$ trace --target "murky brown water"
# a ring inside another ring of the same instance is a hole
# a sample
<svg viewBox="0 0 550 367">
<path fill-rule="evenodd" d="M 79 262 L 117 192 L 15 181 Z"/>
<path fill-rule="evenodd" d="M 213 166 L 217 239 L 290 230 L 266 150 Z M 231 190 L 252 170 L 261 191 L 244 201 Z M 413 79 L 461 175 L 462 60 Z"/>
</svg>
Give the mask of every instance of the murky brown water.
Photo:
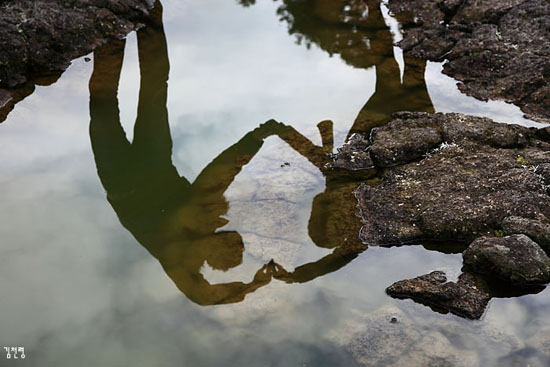
<svg viewBox="0 0 550 367">
<path fill-rule="evenodd" d="M 348 8 L 335 0 L 233 2 L 229 0 L 164 1 L 164 16 L 158 13 L 157 24 L 96 51 L 90 64 L 80 58 L 54 86 L 40 88 L 17 106 L 0 128 L 0 172 L 1 292 L 0 345 L 25 347 L 26 358 L 16 364 L 32 366 L 356 366 L 491 366 L 548 365 L 550 329 L 546 324 L 550 292 L 493 301 L 481 322 L 436 313 L 414 302 L 392 300 L 383 290 L 395 281 L 439 269 L 456 276 L 460 271 L 462 256 L 431 251 L 421 246 L 364 249 L 357 241 L 359 224 L 351 191 L 357 186 L 357 179 L 324 169 L 329 153 L 355 131 L 366 131 L 387 121 L 391 113 L 402 110 L 465 112 L 534 126 L 514 107 L 499 102 L 483 103 L 460 94 L 451 79 L 440 74 L 441 66 L 404 56 L 393 44 L 399 37 L 398 23 L 378 1 L 365 1 Z M 15 365 L 1 356 L 0 365 Z"/>
</svg>

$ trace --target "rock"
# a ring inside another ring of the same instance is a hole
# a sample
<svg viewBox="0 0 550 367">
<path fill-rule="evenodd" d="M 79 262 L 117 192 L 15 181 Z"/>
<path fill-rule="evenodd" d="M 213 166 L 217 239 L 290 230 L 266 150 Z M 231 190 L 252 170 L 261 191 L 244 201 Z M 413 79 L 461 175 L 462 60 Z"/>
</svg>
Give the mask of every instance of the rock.
<svg viewBox="0 0 550 367">
<path fill-rule="evenodd" d="M 337 150 L 337 152 L 333 157 L 333 162 L 329 164 L 327 168 L 340 168 L 354 171 L 367 169 L 375 166 L 367 150 L 368 145 L 369 147 L 369 140 L 360 134 L 353 134 L 343 146 Z"/>
<path fill-rule="evenodd" d="M 528 237 L 522 234 L 517 235 L 513 235 L 502 238 L 490 237 L 483 237 L 476 240 L 463 252 L 464 263 L 470 267 L 473 271 L 480 273 L 491 274 L 517 285 L 544 284 L 550 282 L 550 259 L 538 245 Z"/>
<path fill-rule="evenodd" d="M 38 77 L 46 77 L 50 79 L 45 84 L 50 84 L 58 78 L 61 72 L 67 68 L 71 60 L 91 52 L 94 48 L 110 39 L 121 38 L 139 26 L 139 22 L 145 21 L 148 13 L 148 0 L 123 0 L 119 1 L 109 0 L 98 1 L 86 0 L 60 1 L 36 0 L 14 0 L 12 1 L 0 1 L 0 88 L 24 87 L 22 91 L 16 91 L 12 102 L 0 108 L 0 122 L 4 119 L 15 103 L 32 92 L 34 84 L 44 84 L 40 81 L 34 81 Z"/>
<path fill-rule="evenodd" d="M 542 163 L 535 168 L 535 173 L 539 174 L 542 178 L 547 186 L 550 186 L 550 164 L 546 163 Z"/>
<path fill-rule="evenodd" d="M 515 148 L 527 145 L 529 141 L 536 137 L 536 130 L 517 125 L 508 125 L 494 122 L 490 119 L 451 113 L 447 114 L 436 114 L 404 112 L 394 114 L 394 119 L 386 125 L 372 129 L 370 138 L 371 144 L 369 150 L 373 160 L 378 167 L 389 167 L 406 163 L 422 158 L 438 147 L 442 142 L 451 143 L 457 143 L 463 140 L 473 141 L 498 148 Z"/>
<path fill-rule="evenodd" d="M 479 319 L 483 314 L 488 303 L 491 298 L 490 294 L 476 286 L 474 277 L 466 273 L 461 274 L 457 282 L 447 282 L 446 274 L 440 271 L 435 271 L 429 274 L 420 276 L 412 279 L 399 281 L 387 288 L 386 291 L 390 296 L 401 299 L 410 298 L 417 302 L 464 317 L 472 319 Z"/>
<path fill-rule="evenodd" d="M 374 162 L 380 167 L 389 167 L 406 163 L 418 159 L 422 157 L 442 143 L 442 137 L 436 126 L 430 118 L 422 119 L 411 118 L 407 120 L 407 129 L 401 128 L 405 120 L 397 119 L 392 121 L 383 127 L 373 129 L 371 135 L 372 144 L 370 148 L 370 153 Z"/>
<path fill-rule="evenodd" d="M 545 217 L 537 219 L 530 219 L 518 217 L 507 217 L 502 223 L 503 230 L 505 235 L 522 234 L 526 235 L 533 240 L 545 251 L 547 255 L 550 255 L 550 222 Z"/>
<path fill-rule="evenodd" d="M 547 141 L 539 139 L 542 135 L 538 130 L 512 125 L 498 124 L 491 121 L 458 114 L 441 114 L 406 113 L 397 115 L 389 125 L 373 131 L 371 153 L 375 161 L 385 165 L 391 162 L 411 162 L 385 171 L 378 186 L 363 184 L 355 190 L 363 223 L 360 236 L 364 243 L 370 245 L 389 245 L 416 242 L 423 240 L 450 240 L 468 243 L 482 235 L 494 235 L 496 231 L 501 231 L 503 219 L 511 216 L 532 219 L 550 216 L 550 197 L 542 175 L 536 173 L 538 167 L 550 163 L 550 152 Z M 435 130 L 441 134 L 442 143 L 434 149 L 425 153 L 425 157 L 418 162 L 421 149 L 413 154 L 407 154 L 415 140 L 407 137 L 414 136 L 422 150 L 435 145 Z"/>
<path fill-rule="evenodd" d="M 484 0 L 466 1 L 436 0 L 426 1 L 390 0 L 389 8 L 405 26 L 404 38 L 399 44 L 405 51 L 415 56 L 434 61 L 448 60 L 443 69 L 445 73 L 460 81 L 459 88 L 465 93 L 481 100 L 494 99 L 504 100 L 518 105 L 531 118 L 544 122 L 550 121 L 550 65 L 548 61 L 550 53 L 547 43 L 550 33 L 550 2 L 543 0 Z"/>
</svg>

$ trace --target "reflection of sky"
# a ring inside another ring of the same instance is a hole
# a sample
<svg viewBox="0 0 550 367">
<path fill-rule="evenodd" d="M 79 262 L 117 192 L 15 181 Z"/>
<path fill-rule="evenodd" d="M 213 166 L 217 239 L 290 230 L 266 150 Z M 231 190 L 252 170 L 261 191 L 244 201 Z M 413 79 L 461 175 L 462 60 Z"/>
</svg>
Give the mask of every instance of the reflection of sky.
<svg viewBox="0 0 550 367">
<path fill-rule="evenodd" d="M 155 260 L 122 228 L 107 201 L 96 173 L 88 136 L 88 81 L 92 65 L 80 59 L 52 87 L 41 87 L 18 106 L 0 127 L 0 154 L 7 159 L 0 160 L 0 237 L 0 293 L 0 345 L 25 345 L 28 365 L 53 366 L 97 365 L 102 366 L 217 366 L 258 365 L 285 366 L 306 363 L 317 366 L 350 365 L 349 357 L 330 336 L 344 333 L 347 324 L 378 308 L 390 304 L 422 311 L 424 306 L 388 299 L 382 290 L 392 282 L 440 268 L 456 275 L 461 263 L 460 256 L 431 253 L 417 247 L 370 249 L 344 269 L 304 285 L 287 285 L 276 281 L 252 294 L 240 304 L 202 308 L 188 301 L 175 287 Z M 166 26 L 170 56 L 169 111 L 174 144 L 174 161 L 181 174 L 192 180 L 211 159 L 263 121 L 273 118 L 289 123 L 317 143 L 321 143 L 314 125 L 325 118 L 333 119 L 341 140 L 358 112 L 373 91 L 374 72 L 355 69 L 315 48 L 309 51 L 286 34 L 286 25 L 277 21 L 274 2 L 263 1 L 245 10 L 231 1 L 165 1 Z M 231 203 L 228 228 L 241 231 L 247 248 L 244 265 L 225 274 L 204 268 L 209 279 L 250 279 L 257 266 L 274 255 L 289 268 L 328 252 L 316 248 L 308 238 L 307 227 L 312 198 L 324 189 L 324 180 L 317 170 L 276 138 L 270 138 L 252 162 L 243 170 L 226 194 Z M 525 324 L 528 312 L 535 312 L 540 320 L 547 316 L 548 292 L 515 300 L 496 300 L 482 324 L 496 326 L 514 334 Z M 122 119 L 129 137 L 135 112 L 138 80 L 135 36 L 129 38 L 120 93 Z M 450 91 L 453 84 L 429 67 L 428 84 L 437 109 L 444 110 L 459 100 L 464 111 L 488 114 L 500 112 L 496 109 L 482 110 L 482 104 Z M 452 317 L 425 312 L 424 321 L 429 325 Z M 252 198 L 264 200 L 269 205 L 259 209 Z M 473 334 L 478 324 L 465 324 Z M 279 166 L 284 162 L 292 163 L 287 169 Z"/>
</svg>

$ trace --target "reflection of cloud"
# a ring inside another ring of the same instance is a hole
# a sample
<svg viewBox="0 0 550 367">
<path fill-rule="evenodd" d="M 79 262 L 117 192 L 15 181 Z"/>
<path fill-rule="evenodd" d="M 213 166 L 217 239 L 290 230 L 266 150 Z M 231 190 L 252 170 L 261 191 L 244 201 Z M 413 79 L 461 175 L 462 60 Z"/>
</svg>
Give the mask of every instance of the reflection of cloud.
<svg viewBox="0 0 550 367">
<path fill-rule="evenodd" d="M 384 296 L 384 288 L 392 282 L 438 269 L 459 273 L 461 257 L 428 252 L 418 247 L 388 249 L 372 248 L 342 270 L 304 285 L 287 285 L 276 281 L 250 295 L 240 304 L 202 308 L 185 299 L 155 260 L 123 229 L 103 194 L 90 150 L 87 82 L 91 65 L 79 60 L 51 87 L 41 88 L 19 105 L 0 128 L 0 152 L 5 159 L 0 164 L 0 232 L 3 240 L 0 249 L 0 310 L 0 344 L 26 345 L 30 363 L 41 366 L 118 365 L 150 366 L 154 365 L 225 366 L 261 365 L 284 366 L 297 364 L 351 366 L 350 356 L 327 335 L 333 332 L 345 333 L 347 325 L 358 320 L 363 315 L 395 301 Z M 265 0 L 244 10 L 232 1 L 170 1 L 164 2 L 171 59 L 170 108 L 176 166 L 191 180 L 210 160 L 252 128 L 272 117 L 291 124 L 319 145 L 315 124 L 326 117 L 335 120 L 340 145 L 357 112 L 373 92 L 374 72 L 353 69 L 317 49 L 308 50 L 295 45 L 275 16 L 275 4 Z M 271 138 L 257 157 L 242 172 L 226 194 L 231 204 L 230 225 L 242 232 L 246 247 L 251 248 L 240 271 L 234 273 L 209 275 L 250 277 L 254 269 L 276 251 L 277 219 L 287 220 L 280 247 L 288 246 L 284 265 L 295 266 L 300 256 L 316 258 L 315 248 L 306 232 L 312 198 L 324 189 L 321 174 L 277 139 Z M 513 300 L 495 300 L 485 321 L 517 334 L 533 314 L 541 321 L 547 316 L 549 290 L 540 294 Z M 129 136 L 134 122 L 138 83 L 135 40 L 129 41 L 120 93 L 122 117 Z M 423 306 L 407 303 L 402 306 L 426 311 L 431 327 L 447 317 L 433 314 Z M 445 107 L 447 91 L 442 87 L 431 96 Z M 464 339 L 476 333 L 475 325 L 464 329 Z M 442 77 L 431 73 L 427 83 L 436 83 Z M 247 222 L 248 207 L 258 214 Z M 256 206 L 254 199 L 262 199 L 269 207 Z M 271 212 L 271 222 L 261 215 Z M 267 243 L 258 245 L 260 234 Z M 279 167 L 287 161 L 291 167 Z"/>
<path fill-rule="evenodd" d="M 484 102 L 468 96 L 459 91 L 457 85 L 457 81 L 441 73 L 443 68 L 441 63 L 437 63 L 429 62 L 426 71 L 426 79 L 430 95 L 437 112 L 453 112 L 476 115 L 490 118 L 498 122 L 513 123 L 529 126 L 541 127 L 544 126 L 531 120 L 525 119 L 519 107 L 500 101 L 492 101 Z"/>
</svg>

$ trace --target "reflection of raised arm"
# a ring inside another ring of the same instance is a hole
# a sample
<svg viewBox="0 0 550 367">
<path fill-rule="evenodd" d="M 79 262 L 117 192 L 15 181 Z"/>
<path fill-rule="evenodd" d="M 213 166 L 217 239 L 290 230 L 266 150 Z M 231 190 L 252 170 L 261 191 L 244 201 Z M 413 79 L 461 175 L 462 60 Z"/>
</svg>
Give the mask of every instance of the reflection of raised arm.
<svg viewBox="0 0 550 367">
<path fill-rule="evenodd" d="M 357 257 L 362 251 L 348 251 L 342 247 L 338 247 L 330 254 L 317 261 L 305 264 L 298 267 L 292 272 L 287 272 L 283 270 L 278 271 L 274 276 L 277 279 L 290 283 L 304 283 L 312 280 L 316 278 L 338 270 L 345 266 Z"/>
<path fill-rule="evenodd" d="M 162 5 L 157 0 L 151 12 L 147 26 L 137 32 L 139 62 L 140 68 L 140 85 L 137 117 L 134 129 L 133 148 L 141 161 L 164 166 L 166 170 L 174 169 L 171 162 L 172 142 L 168 120 L 167 103 L 167 83 L 169 75 L 169 60 L 166 40 L 162 22 Z"/>
<path fill-rule="evenodd" d="M 278 129 L 277 135 L 297 152 L 306 158 L 314 165 L 320 169 L 328 162 L 327 154 L 331 154 L 333 146 L 333 134 L 332 121 L 321 121 L 317 126 L 320 132 L 323 144 L 324 146 L 320 147 L 314 144 L 291 126 L 283 125 Z"/>
<path fill-rule="evenodd" d="M 162 5 L 157 1 L 146 26 L 137 32 L 141 79 L 137 117 L 134 129 L 134 140 L 129 142 L 120 122 L 117 95 L 124 51 L 124 41 L 113 41 L 106 45 L 96 49 L 94 53 L 94 69 L 90 83 L 90 136 L 99 177 L 107 193 L 108 199 L 123 225 L 152 253 L 156 252 L 154 238 L 161 230 L 161 224 L 170 210 L 175 207 L 188 190 L 190 185 L 185 179 L 180 178 L 171 160 L 172 141 L 170 135 L 166 106 L 167 84 L 169 66 L 167 48 L 162 23 Z"/>
<path fill-rule="evenodd" d="M 263 144 L 265 138 L 274 134 L 280 123 L 270 120 L 248 133 L 236 143 L 228 148 L 219 155 L 204 168 L 196 179 L 193 184 L 194 189 L 202 193 L 217 194 L 221 195 L 225 192 L 236 176 L 242 169 L 254 156 L 260 149 Z"/>
<path fill-rule="evenodd" d="M 183 293 L 192 301 L 202 306 L 221 304 L 237 303 L 243 301 L 246 295 L 270 283 L 277 266 L 274 262 L 270 262 L 259 269 L 250 283 L 234 282 L 219 284 L 210 284 L 201 273 L 193 273 L 188 271 L 188 269 L 181 267 L 173 269 L 165 269 L 167 273 L 174 281 L 182 293 Z"/>
</svg>

